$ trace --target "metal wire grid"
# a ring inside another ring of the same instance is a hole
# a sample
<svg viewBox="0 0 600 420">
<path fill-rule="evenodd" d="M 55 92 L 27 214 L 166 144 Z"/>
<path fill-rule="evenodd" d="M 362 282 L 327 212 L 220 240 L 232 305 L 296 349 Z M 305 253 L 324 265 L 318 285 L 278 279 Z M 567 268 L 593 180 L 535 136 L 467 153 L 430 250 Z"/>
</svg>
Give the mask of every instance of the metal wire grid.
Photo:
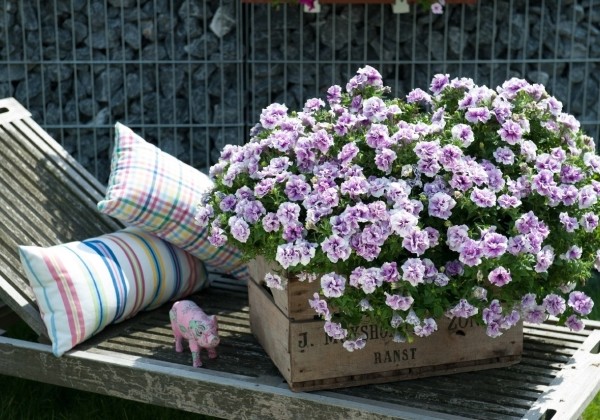
<svg viewBox="0 0 600 420">
<path fill-rule="evenodd" d="M 532 0 L 479 1 L 476 6 L 448 6 L 444 15 L 436 17 L 412 7 L 409 14 L 396 15 L 385 5 L 356 6 L 324 5 L 320 14 L 306 14 L 298 7 L 274 8 L 268 5 L 242 5 L 236 0 L 207 1 L 179 0 L 32 0 L 1 0 L 0 30 L 5 40 L 0 42 L 0 94 L 17 97 L 42 125 L 101 180 L 107 179 L 110 142 L 115 121 L 123 122 L 166 151 L 195 166 L 206 169 L 215 160 L 224 143 L 242 143 L 264 107 L 274 101 L 285 102 L 292 109 L 300 107 L 308 97 L 321 96 L 331 84 L 344 84 L 357 68 L 369 63 L 380 70 L 394 95 L 402 95 L 415 87 L 427 87 L 433 74 L 441 72 L 473 78 L 477 83 L 495 86 L 513 75 L 527 78 L 547 76 L 544 84 L 582 123 L 588 134 L 600 139 L 600 102 L 598 95 L 600 60 L 600 1 Z M 236 21 L 231 32 L 222 38 L 207 37 L 210 18 L 219 6 L 229 7 Z"/>
<path fill-rule="evenodd" d="M 102 181 L 108 178 L 110 148 L 115 122 L 121 121 L 164 150 L 199 168 L 207 169 L 225 141 L 242 142 L 247 128 L 240 117 L 243 113 L 242 94 L 232 96 L 232 92 L 242 92 L 240 33 L 237 27 L 220 39 L 209 33 L 210 19 L 221 4 L 234 3 L 172 0 L 94 0 L 89 2 L 81 0 L 1 0 L 1 32 L 5 40 L 0 53 L 0 67 L 4 67 L 0 82 L 1 96 L 14 96 L 32 112 L 35 119 Z M 241 20 L 238 7 L 230 7 L 237 22 Z"/>
<path fill-rule="evenodd" d="M 322 5 L 319 14 L 308 14 L 289 7 L 274 8 L 263 5 L 248 6 L 244 26 L 248 43 L 248 90 L 261 92 L 248 105 L 249 115 L 255 118 L 263 107 L 274 101 L 282 101 L 292 108 L 301 107 L 305 100 L 313 96 L 324 97 L 325 90 L 332 84 L 344 84 L 359 67 L 369 64 L 379 69 L 394 96 L 402 96 L 415 87 L 426 89 L 435 73 L 448 73 L 454 77 L 471 77 L 478 83 L 494 87 L 513 76 L 544 84 L 549 92 L 563 102 L 564 109 L 579 118 L 585 130 L 597 140 L 600 136 L 600 104 L 598 87 L 600 82 L 600 0 L 591 0 L 578 2 L 557 0 L 512 0 L 498 1 L 480 0 L 475 6 L 448 5 L 443 16 L 434 16 L 412 7 L 409 14 L 393 14 L 387 5 Z M 290 74 L 303 75 L 303 82 L 297 83 Z"/>
</svg>

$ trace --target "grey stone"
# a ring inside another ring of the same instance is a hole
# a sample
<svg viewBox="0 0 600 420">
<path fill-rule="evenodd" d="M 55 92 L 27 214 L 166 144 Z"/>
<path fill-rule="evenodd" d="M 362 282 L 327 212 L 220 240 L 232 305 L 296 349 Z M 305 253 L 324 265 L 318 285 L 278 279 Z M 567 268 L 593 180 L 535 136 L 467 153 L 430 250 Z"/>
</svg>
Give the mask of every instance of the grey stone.
<svg viewBox="0 0 600 420">
<path fill-rule="evenodd" d="M 33 31 L 39 29 L 38 20 L 38 15 L 33 2 L 23 2 L 21 9 L 21 21 L 24 29 L 28 31 Z"/>
<path fill-rule="evenodd" d="M 228 7 L 219 6 L 214 14 L 210 23 L 210 29 L 217 37 L 221 38 L 230 32 L 236 25 L 236 21 L 235 16 L 232 9 Z"/>
<path fill-rule="evenodd" d="M 111 6 L 119 8 L 128 8 L 135 7 L 137 3 L 137 0 L 108 0 L 108 2 Z"/>
<path fill-rule="evenodd" d="M 448 35 L 447 37 L 449 49 L 457 56 L 462 56 L 464 51 L 468 44 L 468 36 L 462 32 L 459 28 L 455 27 L 450 27 L 448 30 Z"/>
<path fill-rule="evenodd" d="M 547 72 L 541 71 L 531 71 L 527 73 L 527 79 L 532 82 L 544 85 L 545 86 L 547 85 L 550 78 L 549 74 Z"/>
<path fill-rule="evenodd" d="M 204 33 L 204 27 L 201 20 L 195 17 L 190 16 L 186 16 L 180 19 L 180 23 L 178 26 L 177 30 L 181 32 L 187 39 L 192 39 L 198 37 Z"/>
<path fill-rule="evenodd" d="M 97 104 L 90 98 L 83 98 L 78 102 L 79 104 L 78 110 L 80 114 L 88 118 L 93 116 L 98 108 L 99 108 Z"/>
<path fill-rule="evenodd" d="M 209 3 L 201 0 L 184 0 L 178 10 L 178 16 L 181 18 L 188 16 L 206 20 L 210 19 L 212 17 L 213 13 L 209 5 Z"/>
<path fill-rule="evenodd" d="M 41 94 L 44 90 L 49 88 L 47 79 L 44 87 L 42 82 L 42 78 L 38 68 L 35 72 L 33 71 L 29 71 L 25 80 L 20 81 L 16 88 L 15 95 L 19 100 L 30 98 L 34 98 Z M 6 96 L 0 96 L 5 98 Z M 22 102 L 27 102 L 26 100 Z"/>
<path fill-rule="evenodd" d="M 206 62 L 199 65 L 197 69 L 194 72 L 193 70 L 192 79 L 195 82 L 202 82 L 208 79 L 213 73 L 217 67 L 214 63 Z"/>
<path fill-rule="evenodd" d="M 26 73 L 26 69 L 25 65 L 15 64 L 4 65 L 0 66 L 0 82 L 15 81 L 24 79 Z"/>
<path fill-rule="evenodd" d="M 185 74 L 181 69 L 175 66 L 161 66 L 159 69 L 159 77 L 160 91 L 163 97 L 167 98 L 171 98 L 176 95 L 178 91 L 182 88 Z"/>
<path fill-rule="evenodd" d="M 569 69 L 568 73 L 569 79 L 571 83 L 580 83 L 584 81 L 586 77 L 586 65 L 582 63 L 571 63 Z"/>
<path fill-rule="evenodd" d="M 202 87 L 193 88 L 190 94 L 191 107 L 192 117 L 192 121 L 199 124 L 206 124 L 212 122 L 212 109 L 209 102 L 207 92 L 202 85 Z"/>
<path fill-rule="evenodd" d="M 218 47 L 218 40 L 214 34 L 208 33 L 204 33 L 200 38 L 195 39 L 184 47 L 184 51 L 193 57 L 202 59 L 208 57 L 216 51 Z"/>
<path fill-rule="evenodd" d="M 96 100 L 100 102 L 109 102 L 112 92 L 115 92 L 123 83 L 123 71 L 117 67 L 110 67 L 98 75 L 95 79 L 94 83 Z"/>
<path fill-rule="evenodd" d="M 76 21 L 72 19 L 65 20 L 63 25 L 65 29 L 67 29 L 71 31 L 75 41 L 75 44 L 79 44 L 87 37 L 88 33 L 88 27 L 82 22 Z"/>
<path fill-rule="evenodd" d="M 73 73 L 73 67 L 69 65 L 63 64 L 58 65 L 47 65 L 45 68 L 45 76 L 49 81 L 54 82 L 63 81 L 68 79 L 72 77 Z"/>
<path fill-rule="evenodd" d="M 123 38 L 126 45 L 133 50 L 137 50 L 141 49 L 142 41 L 142 34 L 137 25 L 132 23 L 125 23 L 122 30 Z"/>
<path fill-rule="evenodd" d="M 125 91 L 127 99 L 132 99 L 136 98 L 140 96 L 142 92 L 140 76 L 138 72 L 131 72 L 127 73 L 125 81 Z"/>
</svg>

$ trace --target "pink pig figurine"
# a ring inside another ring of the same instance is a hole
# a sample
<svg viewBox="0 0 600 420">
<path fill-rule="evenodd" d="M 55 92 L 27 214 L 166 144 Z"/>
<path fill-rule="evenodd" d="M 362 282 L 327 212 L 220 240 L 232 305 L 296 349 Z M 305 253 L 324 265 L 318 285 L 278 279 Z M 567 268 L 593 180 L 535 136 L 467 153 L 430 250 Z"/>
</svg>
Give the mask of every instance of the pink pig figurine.
<svg viewBox="0 0 600 420">
<path fill-rule="evenodd" d="M 193 367 L 201 367 L 202 365 L 200 354 L 200 348 L 206 349 L 208 353 L 208 357 L 212 359 L 217 357 L 216 347 L 221 343 L 218 334 L 218 328 L 216 315 L 208 316 L 194 302 L 187 300 L 175 302 L 169 313 L 172 328 L 175 339 L 175 349 L 178 353 L 183 351 L 182 339 L 188 340 L 190 349 L 192 353 Z"/>
</svg>

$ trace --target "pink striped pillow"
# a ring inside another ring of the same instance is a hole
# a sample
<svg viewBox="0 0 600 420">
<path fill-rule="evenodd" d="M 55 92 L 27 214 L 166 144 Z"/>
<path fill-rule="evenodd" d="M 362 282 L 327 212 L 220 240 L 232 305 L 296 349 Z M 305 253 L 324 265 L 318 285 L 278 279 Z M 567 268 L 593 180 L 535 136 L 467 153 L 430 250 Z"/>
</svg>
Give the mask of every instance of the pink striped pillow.
<svg viewBox="0 0 600 420">
<path fill-rule="evenodd" d="M 207 230 L 199 226 L 194 220 L 202 195 L 212 188 L 213 183 L 208 176 L 147 142 L 123 124 L 117 123 L 115 127 L 115 142 L 107 191 L 104 199 L 98 203 L 98 209 L 103 213 L 154 234 L 185 250 L 203 261 L 209 271 L 224 272 L 246 281 L 249 277 L 248 272 L 240 251 L 228 244 L 218 248 L 209 243 Z"/>
<path fill-rule="evenodd" d="M 103 329 L 110 324 L 122 321 L 133 316 L 141 310 L 153 309 L 165 303 L 188 295 L 200 289 L 208 281 L 203 263 L 188 253 L 153 235 L 134 227 L 82 241 L 68 243 L 51 247 L 19 246 L 21 261 L 33 291 L 49 336 L 52 342 L 53 354 L 59 356 Z"/>
</svg>

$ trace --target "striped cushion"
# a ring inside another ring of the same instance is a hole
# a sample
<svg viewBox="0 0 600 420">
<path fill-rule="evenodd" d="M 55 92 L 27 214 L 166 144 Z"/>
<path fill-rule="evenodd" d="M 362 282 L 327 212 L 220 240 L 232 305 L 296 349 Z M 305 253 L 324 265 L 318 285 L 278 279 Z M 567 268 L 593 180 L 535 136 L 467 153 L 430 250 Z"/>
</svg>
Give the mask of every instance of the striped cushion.
<svg viewBox="0 0 600 420">
<path fill-rule="evenodd" d="M 109 324 L 119 322 L 131 317 L 141 310 L 153 309 L 170 300 L 177 299 L 199 290 L 207 281 L 207 275 L 202 262 L 191 255 L 167 242 L 138 228 L 131 227 L 117 232 L 82 241 L 68 243 L 51 247 L 21 246 L 19 250 L 22 264 L 31 285 L 52 344 L 53 353 L 58 356 L 102 330 Z"/>
<path fill-rule="evenodd" d="M 103 213 L 120 220 L 127 224 L 139 227 L 162 238 L 187 251 L 203 261 L 209 271 L 225 272 L 245 281 L 249 278 L 246 266 L 243 262 L 239 250 L 229 245 L 217 248 L 208 243 L 208 230 L 200 227 L 194 220 L 197 207 L 202 197 L 213 185 L 208 176 L 147 142 L 124 125 L 117 123 L 115 127 L 115 141 L 108 187 L 105 198 L 98 203 L 98 209 Z"/>
</svg>

